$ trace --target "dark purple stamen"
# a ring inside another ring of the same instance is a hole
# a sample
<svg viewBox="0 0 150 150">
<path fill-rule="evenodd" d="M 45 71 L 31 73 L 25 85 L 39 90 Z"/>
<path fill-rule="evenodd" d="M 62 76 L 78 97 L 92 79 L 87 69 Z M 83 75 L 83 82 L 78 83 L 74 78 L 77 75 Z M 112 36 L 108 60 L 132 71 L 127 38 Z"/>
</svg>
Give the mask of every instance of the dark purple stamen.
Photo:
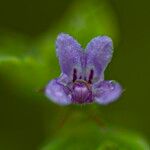
<svg viewBox="0 0 150 150">
<path fill-rule="evenodd" d="M 92 82 L 93 77 L 94 73 L 93 69 L 92 71 L 91 69 L 88 82 L 89 83 L 91 84 Z"/>
<path fill-rule="evenodd" d="M 77 70 L 75 68 L 73 71 L 73 81 L 74 83 L 77 78 Z"/>
</svg>

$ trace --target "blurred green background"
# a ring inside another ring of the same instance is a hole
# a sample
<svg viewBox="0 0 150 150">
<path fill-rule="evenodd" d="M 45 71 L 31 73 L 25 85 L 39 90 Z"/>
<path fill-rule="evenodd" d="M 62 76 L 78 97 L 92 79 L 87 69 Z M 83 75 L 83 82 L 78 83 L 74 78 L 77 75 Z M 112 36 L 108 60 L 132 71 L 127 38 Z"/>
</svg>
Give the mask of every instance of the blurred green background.
<svg viewBox="0 0 150 150">
<path fill-rule="evenodd" d="M 150 141 L 150 93 L 149 95 L 150 72 L 149 65 L 150 46 L 149 42 L 150 38 L 150 10 L 149 8 L 150 2 L 145 0 L 141 1 L 131 0 L 122 1 L 116 0 L 73 0 L 61 0 L 63 1 L 54 0 L 33 1 L 26 0 L 6 0 L 0 2 L 0 150 L 55 150 L 59 149 L 72 150 L 89 149 L 105 150 L 109 149 L 116 150 L 149 150 L 148 144 Z M 45 97 L 43 93 L 37 92 L 40 88 L 45 86 L 49 80 L 59 76 L 60 70 L 57 59 L 55 55 L 55 40 L 59 32 L 66 32 L 73 36 L 85 47 L 87 43 L 92 37 L 105 34 L 111 36 L 114 42 L 115 51 L 113 59 L 105 73 L 107 79 L 114 79 L 120 82 L 125 90 L 121 98 L 116 102 L 107 106 L 92 105 L 82 106 L 72 106 L 62 107 L 54 104 Z M 103 122 L 98 125 L 96 117 L 104 122 L 106 129 L 103 129 Z"/>
</svg>

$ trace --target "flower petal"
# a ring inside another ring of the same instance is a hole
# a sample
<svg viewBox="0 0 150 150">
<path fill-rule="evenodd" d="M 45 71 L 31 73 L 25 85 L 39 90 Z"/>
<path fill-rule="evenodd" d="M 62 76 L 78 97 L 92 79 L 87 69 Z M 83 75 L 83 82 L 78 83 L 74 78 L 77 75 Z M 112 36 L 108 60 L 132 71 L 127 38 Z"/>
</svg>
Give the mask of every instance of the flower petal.
<svg viewBox="0 0 150 150">
<path fill-rule="evenodd" d="M 72 82 L 68 76 L 66 74 L 62 73 L 61 74 L 59 78 L 57 78 L 57 82 L 65 86 L 66 86 L 71 82 Z"/>
<path fill-rule="evenodd" d="M 90 78 L 89 77 L 91 73 L 91 70 L 93 70 L 93 80 L 97 81 L 101 78 L 103 78 L 103 73 L 105 69 L 110 61 L 112 57 L 113 50 L 113 46 L 111 38 L 110 38 L 106 36 L 99 36 L 91 40 L 88 44 L 86 48 L 86 55 L 87 59 L 86 66 L 86 78 Z"/>
<path fill-rule="evenodd" d="M 69 89 L 65 86 L 59 81 L 61 79 L 59 78 L 57 79 L 51 80 L 47 86 L 45 90 L 45 93 L 48 98 L 54 102 L 61 105 L 67 105 L 71 103 L 71 97 L 69 93 Z"/>
<path fill-rule="evenodd" d="M 57 57 L 58 55 L 60 65 L 63 73 L 67 74 L 66 75 L 72 79 L 73 79 L 73 77 L 74 71 L 75 71 L 75 77 L 78 78 L 82 75 L 82 66 L 81 64 L 82 60 L 81 60 L 83 56 L 83 52 L 81 47 L 79 43 L 69 35 L 67 34 L 62 33 L 58 35 L 56 42 L 56 47 Z M 75 70 L 73 69 L 77 69 Z"/>
<path fill-rule="evenodd" d="M 104 104 L 104 105 L 112 102 L 118 99 L 122 92 L 122 88 L 119 83 L 118 83 L 114 81 L 104 81 L 100 82 L 100 84 L 95 86 L 94 88 L 95 100 L 97 103 Z"/>
</svg>

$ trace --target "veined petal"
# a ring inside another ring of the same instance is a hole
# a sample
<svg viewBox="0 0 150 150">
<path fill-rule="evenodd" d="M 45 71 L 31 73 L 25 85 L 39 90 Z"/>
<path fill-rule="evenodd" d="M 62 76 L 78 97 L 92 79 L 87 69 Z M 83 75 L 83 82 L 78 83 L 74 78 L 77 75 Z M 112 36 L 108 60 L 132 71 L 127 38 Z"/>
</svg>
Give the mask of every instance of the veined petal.
<svg viewBox="0 0 150 150">
<path fill-rule="evenodd" d="M 93 81 L 97 81 L 101 78 L 103 78 L 103 73 L 108 64 L 111 60 L 113 51 L 113 46 L 111 38 L 110 38 L 106 36 L 99 36 L 91 40 L 88 44 L 86 48 L 86 78 L 90 78 L 88 77 L 91 76 L 91 69 L 93 72 Z"/>
<path fill-rule="evenodd" d="M 83 52 L 81 47 L 79 43 L 74 39 L 70 35 L 61 33 L 61 34 L 58 35 L 56 42 L 56 49 L 57 55 L 59 59 L 59 61 L 61 68 L 62 72 L 66 74 L 72 80 L 74 75 L 74 78 L 79 78 L 82 74 L 82 66 L 81 64 L 82 60 L 81 60 L 83 56 Z"/>
<path fill-rule="evenodd" d="M 77 80 L 79 81 L 74 82 L 72 89 L 72 102 L 78 104 L 82 104 L 91 103 L 93 102 L 93 98 L 91 85 L 86 82 L 87 81 L 81 80 Z"/>
<path fill-rule="evenodd" d="M 57 79 L 51 80 L 47 86 L 45 90 L 45 93 L 48 98 L 52 101 L 58 104 L 63 105 L 67 105 L 71 103 L 71 97 L 69 92 L 69 88 L 68 90 L 67 86 L 65 86 L 58 80 L 60 80 L 59 78 Z"/>
<path fill-rule="evenodd" d="M 94 89 L 95 101 L 98 103 L 103 104 L 105 105 L 114 101 L 118 99 L 122 92 L 122 88 L 119 83 L 118 83 L 114 81 L 103 81 L 98 84 L 100 85 L 96 85 L 94 88 L 96 89 Z"/>
<path fill-rule="evenodd" d="M 59 78 L 57 78 L 57 82 L 65 86 L 66 86 L 71 82 L 72 82 L 68 76 L 66 74 L 62 73 L 61 74 Z"/>
</svg>

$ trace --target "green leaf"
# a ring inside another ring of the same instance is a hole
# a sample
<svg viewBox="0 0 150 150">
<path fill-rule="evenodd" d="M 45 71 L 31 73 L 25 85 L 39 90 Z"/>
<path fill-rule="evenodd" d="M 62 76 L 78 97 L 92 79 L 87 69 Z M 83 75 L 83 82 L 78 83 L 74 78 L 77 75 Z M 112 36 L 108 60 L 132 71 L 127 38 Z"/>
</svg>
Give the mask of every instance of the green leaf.
<svg viewBox="0 0 150 150">
<path fill-rule="evenodd" d="M 145 139 L 134 133 L 131 133 L 127 131 L 107 127 L 103 128 L 102 126 L 99 126 L 93 122 L 92 122 L 85 117 L 84 117 L 79 113 L 74 113 L 72 117 L 67 122 L 63 128 L 64 129 L 58 129 L 59 133 L 57 134 L 52 138 L 50 140 L 41 150 L 58 150 L 62 149 L 69 150 L 75 150 L 79 149 L 84 150 L 131 150 L 137 149 L 135 150 L 149 150 L 150 148 L 148 144 L 145 140 Z"/>
<path fill-rule="evenodd" d="M 84 150 L 109 150 L 135 150 L 133 149 L 140 150 L 149 150 L 150 148 L 147 142 L 142 138 L 137 135 L 132 134 L 127 132 L 122 133 L 122 132 L 103 132 L 98 129 L 97 130 L 89 128 L 89 129 L 86 130 L 86 132 L 76 130 L 70 134 L 66 133 L 61 134 L 61 137 L 55 137 L 55 139 L 53 140 L 47 145 L 43 148 L 40 150 L 57 150 L 61 149 L 70 150 L 77 150 L 78 148 Z M 113 133 L 114 135 L 115 136 L 111 136 L 109 135 Z M 83 129 L 81 125 L 79 123 L 79 126 Z M 116 136 L 117 134 L 117 138 Z"/>
<path fill-rule="evenodd" d="M 30 40 L 22 35 L 12 32 L 6 32 L 2 31 L 4 32 L 0 32 L 0 55 L 15 56 L 19 56 L 19 57 L 23 56 L 28 53 L 29 53 L 30 50 L 29 45 L 30 47 L 30 42 L 29 42 Z"/>
<path fill-rule="evenodd" d="M 0 56 L 0 75 L 1 79 L 4 83 L 4 85 L 9 83 L 9 87 L 11 87 L 13 91 L 18 91 L 18 96 L 20 95 L 24 96 L 24 94 L 32 94 L 36 93 L 37 90 L 44 87 L 45 85 L 52 76 L 49 71 L 46 65 L 39 61 L 38 61 L 32 57 L 28 56 L 20 58 L 13 56 Z M 5 92 L 10 89 L 10 88 L 5 90 Z"/>
<path fill-rule="evenodd" d="M 104 134 L 105 137 L 103 141 L 100 145 L 98 149 L 96 150 L 108 150 L 106 149 L 113 150 L 128 150 L 126 149 L 130 150 L 134 149 L 139 150 L 149 150 L 150 148 L 148 144 L 144 138 L 139 136 L 140 135 L 131 132 L 130 134 L 128 131 L 124 131 L 113 129 L 109 131 L 108 132 L 105 136 Z"/>
<path fill-rule="evenodd" d="M 0 59 L 0 65 L 1 65 L 5 63 L 12 63 L 16 64 L 20 62 L 20 61 L 17 57 L 13 56 L 2 56 L 1 54 Z"/>
</svg>

